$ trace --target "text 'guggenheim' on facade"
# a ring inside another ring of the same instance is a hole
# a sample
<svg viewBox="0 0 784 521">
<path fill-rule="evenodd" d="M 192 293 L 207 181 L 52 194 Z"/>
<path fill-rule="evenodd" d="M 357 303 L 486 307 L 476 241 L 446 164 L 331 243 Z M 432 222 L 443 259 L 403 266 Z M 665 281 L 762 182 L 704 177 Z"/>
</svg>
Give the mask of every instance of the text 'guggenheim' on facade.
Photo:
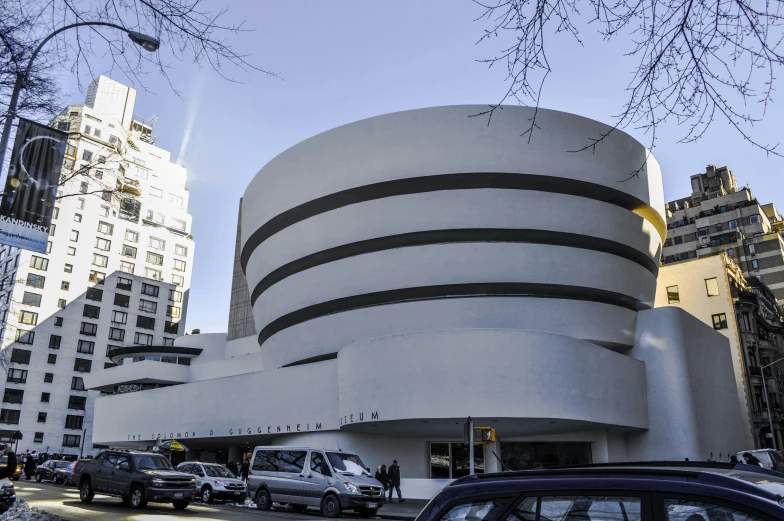
<svg viewBox="0 0 784 521">
<path fill-rule="evenodd" d="M 57 199 L 54 206 L 47 252 L 39 253 L 3 246 L 0 250 L 0 308 L 2 348 L 9 361 L 0 414 L 0 441 L 7 442 L 17 430 L 23 434 L 19 449 L 76 456 L 97 453 L 92 437 L 93 405 L 100 392 L 86 389 L 84 379 L 120 362 L 119 353 L 133 345 L 139 360 L 159 346 L 169 348 L 184 331 L 194 251 L 185 168 L 171 161 L 170 153 L 156 145 L 151 124 L 133 115 L 137 90 L 101 75 L 90 84 L 84 105 L 68 105 L 50 124 L 69 135 Z M 188 363 L 177 356 L 166 359 L 171 362 Z"/>
<path fill-rule="evenodd" d="M 467 474 L 469 461 L 461 433 L 466 416 L 496 429 L 499 441 L 476 452 L 476 468 L 485 471 L 507 468 L 528 468 L 545 458 L 563 463 L 662 459 L 724 459 L 744 446 L 743 424 L 727 338 L 679 308 L 653 309 L 661 251 L 667 232 L 660 168 L 651 156 L 637 180 L 618 183 L 645 162 L 648 151 L 628 135 L 614 131 L 594 153 L 569 153 L 610 127 L 581 117 L 540 108 L 531 144 L 519 137 L 533 109 L 506 106 L 490 123 L 469 116 L 483 110 L 477 106 L 449 106 L 387 114 L 335 128 L 293 146 L 262 167 L 242 197 L 229 334 L 181 336 L 172 348 L 192 355 L 190 366 L 144 362 L 120 366 L 88 377 L 87 387 L 104 390 L 151 375 L 168 387 L 100 398 L 96 404 L 95 441 L 106 444 L 149 447 L 160 438 L 186 438 L 190 457 L 236 461 L 257 444 L 314 445 L 358 451 L 370 467 L 399 460 L 409 497 L 429 497 L 448 480 Z"/>
</svg>

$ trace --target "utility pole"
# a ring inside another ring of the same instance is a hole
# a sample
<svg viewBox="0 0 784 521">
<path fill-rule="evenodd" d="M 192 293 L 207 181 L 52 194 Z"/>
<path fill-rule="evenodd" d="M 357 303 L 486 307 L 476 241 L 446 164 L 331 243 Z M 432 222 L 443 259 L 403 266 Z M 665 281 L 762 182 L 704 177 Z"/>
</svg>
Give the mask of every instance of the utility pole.
<svg viewBox="0 0 784 521">
<path fill-rule="evenodd" d="M 475 475 L 474 458 L 474 432 L 473 421 L 470 416 L 468 419 L 469 441 L 469 475 Z"/>
</svg>

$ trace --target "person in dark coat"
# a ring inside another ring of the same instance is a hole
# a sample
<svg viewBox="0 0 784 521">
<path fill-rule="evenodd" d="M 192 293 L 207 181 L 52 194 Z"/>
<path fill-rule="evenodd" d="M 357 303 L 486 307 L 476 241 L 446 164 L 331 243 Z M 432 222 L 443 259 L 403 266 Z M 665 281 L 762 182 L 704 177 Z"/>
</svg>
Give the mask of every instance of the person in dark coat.
<svg viewBox="0 0 784 521">
<path fill-rule="evenodd" d="M 385 491 L 389 489 L 389 477 L 387 471 L 386 465 L 379 466 L 375 475 L 375 479 L 380 482 L 383 486 Z"/>
<path fill-rule="evenodd" d="M 18 465 L 17 458 L 16 454 L 11 450 L 1 444 L 0 445 L 0 450 L 2 450 L 7 458 L 7 462 L 6 466 L 0 468 L 0 479 L 7 478 L 11 478 L 15 473 Z"/>
<path fill-rule="evenodd" d="M 24 465 L 24 469 L 26 480 L 31 480 L 35 472 L 36 466 L 35 460 L 32 455 L 28 453 L 26 457 Z"/>
<path fill-rule="evenodd" d="M 240 476 L 242 480 L 247 480 L 249 473 L 249 461 L 245 459 L 242 463 L 240 471 Z"/>
<path fill-rule="evenodd" d="M 400 468 L 398 464 L 397 460 L 394 460 L 388 471 L 389 481 L 390 486 L 389 489 L 389 502 L 392 503 L 393 489 L 397 491 L 398 498 L 401 503 L 406 500 L 402 498 L 402 494 L 400 488 Z"/>
</svg>

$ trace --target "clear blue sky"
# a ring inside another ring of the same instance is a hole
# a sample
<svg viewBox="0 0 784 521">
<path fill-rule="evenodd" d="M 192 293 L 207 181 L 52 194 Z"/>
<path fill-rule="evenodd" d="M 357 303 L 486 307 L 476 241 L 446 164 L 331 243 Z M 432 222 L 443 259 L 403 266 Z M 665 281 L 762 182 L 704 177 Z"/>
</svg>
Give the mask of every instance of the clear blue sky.
<svg viewBox="0 0 784 521">
<path fill-rule="evenodd" d="M 196 251 L 187 326 L 207 332 L 226 331 L 238 201 L 251 178 L 272 157 L 309 136 L 355 120 L 394 111 L 438 105 L 497 102 L 505 91 L 502 69 L 490 70 L 474 60 L 490 56 L 496 47 L 475 45 L 484 25 L 473 21 L 482 11 L 470 0 L 393 0 L 369 2 L 363 0 L 266 2 L 236 0 L 228 3 L 229 17 L 257 30 L 231 39 L 236 48 L 253 54 L 251 60 L 259 66 L 279 72 L 284 80 L 271 79 L 259 73 L 233 74 L 242 84 L 227 83 L 208 68 L 200 70 L 191 63 L 172 62 L 171 76 L 182 97 L 178 99 L 167 84 L 151 74 L 145 81 L 150 92 L 139 91 L 136 108 L 137 116 L 160 116 L 155 129 L 158 144 L 178 155 L 190 116 L 194 125 L 182 160 L 187 169 Z M 585 30 L 585 48 L 565 36 L 550 36 L 550 60 L 553 67 L 541 105 L 610 123 L 621 108 L 623 90 L 630 76 L 632 62 L 623 57 L 624 41 L 607 43 Z M 663 168 L 665 196 L 670 200 L 690 194 L 689 176 L 704 171 L 705 165 L 729 166 L 742 185 L 749 184 L 761 202 L 774 202 L 784 212 L 782 173 L 784 160 L 761 153 L 747 144 L 723 122 L 718 122 L 698 144 L 676 144 L 684 130 L 677 127 L 660 128 L 654 153 Z M 755 130 L 765 141 L 784 141 L 784 111 L 781 102 Z M 75 103 L 82 99 L 73 79 L 66 78 L 63 89 Z M 645 144 L 648 137 L 627 129 Z M 119 81 L 127 80 L 116 72 L 110 75 Z"/>
</svg>

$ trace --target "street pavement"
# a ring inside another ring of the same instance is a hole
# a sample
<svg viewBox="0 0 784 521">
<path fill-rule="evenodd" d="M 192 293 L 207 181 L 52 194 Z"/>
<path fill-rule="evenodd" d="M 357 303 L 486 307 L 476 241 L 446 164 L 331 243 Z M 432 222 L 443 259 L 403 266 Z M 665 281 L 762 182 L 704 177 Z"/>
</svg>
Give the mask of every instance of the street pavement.
<svg viewBox="0 0 784 521">
<path fill-rule="evenodd" d="M 90 504 L 81 503 L 77 488 L 58 486 L 47 483 L 28 482 L 21 480 L 15 483 L 17 498 L 26 500 L 29 505 L 63 517 L 71 521 L 95 521 L 110 520 L 133 521 L 156 521 L 185 519 L 200 521 L 224 520 L 228 521 L 243 520 L 298 521 L 322 521 L 326 519 L 315 508 L 301 514 L 275 509 L 265 512 L 259 510 L 228 505 L 204 505 L 198 502 L 191 503 L 185 511 L 175 511 L 170 505 L 151 503 L 143 510 L 134 510 L 123 505 L 119 498 L 97 495 Z M 385 505 L 379 512 L 381 518 L 407 520 L 413 520 L 426 502 L 422 501 L 411 501 L 401 504 Z M 359 517 L 349 513 L 343 517 L 354 521 L 360 521 Z"/>
</svg>

